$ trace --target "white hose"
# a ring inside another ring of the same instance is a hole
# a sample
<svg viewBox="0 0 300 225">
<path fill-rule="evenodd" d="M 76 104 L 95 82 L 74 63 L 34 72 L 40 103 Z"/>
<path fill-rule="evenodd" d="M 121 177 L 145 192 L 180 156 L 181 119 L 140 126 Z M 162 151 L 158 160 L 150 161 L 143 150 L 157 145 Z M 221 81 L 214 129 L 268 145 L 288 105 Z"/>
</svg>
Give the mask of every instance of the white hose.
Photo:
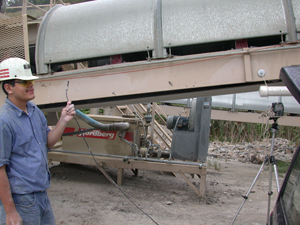
<svg viewBox="0 0 300 225">
<path fill-rule="evenodd" d="M 292 96 L 288 89 L 285 86 L 275 87 L 261 86 L 259 89 L 259 93 L 261 97 L 276 96 Z"/>
</svg>

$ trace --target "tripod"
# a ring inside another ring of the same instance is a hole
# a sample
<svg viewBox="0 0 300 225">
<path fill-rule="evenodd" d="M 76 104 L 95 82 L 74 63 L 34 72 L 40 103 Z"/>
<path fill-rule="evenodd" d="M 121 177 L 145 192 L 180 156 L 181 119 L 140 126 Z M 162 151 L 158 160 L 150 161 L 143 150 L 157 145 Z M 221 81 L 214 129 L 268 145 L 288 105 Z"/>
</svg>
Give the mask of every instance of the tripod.
<svg viewBox="0 0 300 225">
<path fill-rule="evenodd" d="M 272 134 L 272 139 L 271 150 L 270 155 L 265 157 L 265 159 L 258 172 L 245 196 L 242 196 L 244 199 L 237 212 L 231 223 L 231 225 L 234 223 L 237 217 L 248 197 L 260 174 L 267 163 L 272 164 L 274 168 L 277 190 L 279 193 L 279 186 L 278 175 L 275 156 L 274 158 L 273 153 L 275 138 L 275 133 L 279 132 L 278 125 L 276 122 L 278 118 L 279 117 L 272 117 L 274 118 L 269 118 L 274 120 L 274 122 L 269 130 Z M 268 204 L 267 219 L 267 223 L 265 224 L 269 225 L 270 223 L 270 211 L 271 197 L 273 193 L 272 190 L 272 168 L 270 165 L 269 172 L 269 179 L 268 198 Z"/>
</svg>

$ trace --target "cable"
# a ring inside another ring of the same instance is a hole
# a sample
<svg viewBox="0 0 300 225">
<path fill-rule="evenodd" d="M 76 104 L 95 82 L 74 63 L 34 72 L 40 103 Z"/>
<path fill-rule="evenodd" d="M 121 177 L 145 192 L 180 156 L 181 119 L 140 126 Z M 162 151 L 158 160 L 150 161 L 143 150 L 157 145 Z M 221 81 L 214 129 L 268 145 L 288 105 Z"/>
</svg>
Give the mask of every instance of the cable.
<svg viewBox="0 0 300 225">
<path fill-rule="evenodd" d="M 93 153 L 90 148 L 83 134 L 82 136 L 85 143 L 95 163 L 97 167 L 105 176 L 111 183 L 115 185 L 122 194 L 138 209 L 144 214 L 152 220 L 155 224 L 159 225 L 150 215 L 145 212 L 132 201 L 121 189 L 107 173 L 103 168 L 103 167 L 99 165 L 95 158 Z M 68 102 L 69 100 L 68 95 L 69 81 L 67 82 L 66 93 L 66 98 Z M 76 122 L 79 129 L 80 130 L 81 128 L 76 117 L 74 115 L 74 118 Z"/>
<path fill-rule="evenodd" d="M 121 139 L 123 141 L 128 144 L 131 148 L 134 154 L 134 156 L 137 156 L 138 150 L 138 146 L 134 143 L 129 142 L 128 140 L 124 139 L 125 133 L 125 131 L 120 131 L 119 136 Z"/>
<path fill-rule="evenodd" d="M 68 103 L 69 100 L 68 95 L 69 81 L 68 79 L 66 89 L 66 97 Z M 74 116 L 74 118 L 75 118 L 75 117 Z"/>
<path fill-rule="evenodd" d="M 95 130 L 97 129 L 95 128 L 88 128 L 90 129 L 81 130 L 73 132 L 63 133 L 62 136 L 67 136 L 80 134 L 88 132 Z"/>
</svg>

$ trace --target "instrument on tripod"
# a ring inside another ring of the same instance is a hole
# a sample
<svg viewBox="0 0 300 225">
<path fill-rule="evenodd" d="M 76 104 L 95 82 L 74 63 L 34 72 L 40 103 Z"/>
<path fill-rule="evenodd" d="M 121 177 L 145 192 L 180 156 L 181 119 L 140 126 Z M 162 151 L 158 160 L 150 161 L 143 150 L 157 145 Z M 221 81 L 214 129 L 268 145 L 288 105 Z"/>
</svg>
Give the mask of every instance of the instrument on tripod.
<svg viewBox="0 0 300 225">
<path fill-rule="evenodd" d="M 272 134 L 271 151 L 269 156 L 266 156 L 264 161 L 259 170 L 250 187 L 245 196 L 242 196 L 244 199 L 240 206 L 231 223 L 231 225 L 235 222 L 236 219 L 244 204 L 248 198 L 250 193 L 263 169 L 268 162 L 270 166 L 269 171 L 269 176 L 268 195 L 268 200 L 267 221 L 267 225 L 271 224 L 270 223 L 270 211 L 271 197 L 273 193 L 272 190 L 272 173 L 273 171 L 271 165 L 273 165 L 275 176 L 277 188 L 277 192 L 279 192 L 280 187 L 279 186 L 279 182 L 277 169 L 275 156 L 273 156 L 274 145 L 275 141 L 275 135 L 279 130 L 278 126 L 277 121 L 284 113 L 284 107 L 282 103 L 280 102 L 275 102 L 277 103 L 272 103 L 272 110 L 274 114 L 268 119 L 274 121 L 270 129 L 269 130 Z"/>
</svg>

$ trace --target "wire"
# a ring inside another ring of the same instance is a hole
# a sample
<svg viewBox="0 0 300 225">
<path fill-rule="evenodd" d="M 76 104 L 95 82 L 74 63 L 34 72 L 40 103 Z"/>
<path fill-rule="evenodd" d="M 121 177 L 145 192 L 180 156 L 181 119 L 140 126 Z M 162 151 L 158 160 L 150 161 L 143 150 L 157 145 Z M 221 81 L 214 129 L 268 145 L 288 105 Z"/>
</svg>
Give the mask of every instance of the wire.
<svg viewBox="0 0 300 225">
<path fill-rule="evenodd" d="M 66 97 L 68 103 L 69 100 L 68 95 L 69 81 L 68 79 L 66 89 Z M 75 118 L 75 117 L 74 116 L 74 118 Z"/>
<path fill-rule="evenodd" d="M 62 136 L 68 136 L 73 135 L 80 134 L 88 132 L 95 130 L 97 129 L 95 128 L 88 128 L 90 129 L 81 130 L 73 132 L 63 133 Z"/>
<path fill-rule="evenodd" d="M 114 181 L 106 172 L 101 165 L 99 165 L 95 158 L 93 153 L 90 148 L 86 140 L 83 133 L 82 137 L 95 163 L 97 167 L 105 176 L 111 183 L 115 185 L 122 194 L 138 209 L 144 214 L 152 220 L 155 224 L 159 225 L 150 215 L 145 212 L 132 201 L 121 189 Z M 68 102 L 69 100 L 68 95 L 69 81 L 67 82 L 66 93 L 66 98 Z M 81 128 L 78 121 L 76 117 L 74 117 L 75 120 L 79 129 L 81 129 Z"/>
<path fill-rule="evenodd" d="M 124 139 L 125 133 L 124 131 L 120 131 L 119 136 L 121 139 L 123 141 L 128 144 L 131 148 L 134 154 L 134 156 L 137 156 L 138 150 L 138 148 L 136 144 L 134 143 L 129 142 L 128 140 Z"/>
</svg>

